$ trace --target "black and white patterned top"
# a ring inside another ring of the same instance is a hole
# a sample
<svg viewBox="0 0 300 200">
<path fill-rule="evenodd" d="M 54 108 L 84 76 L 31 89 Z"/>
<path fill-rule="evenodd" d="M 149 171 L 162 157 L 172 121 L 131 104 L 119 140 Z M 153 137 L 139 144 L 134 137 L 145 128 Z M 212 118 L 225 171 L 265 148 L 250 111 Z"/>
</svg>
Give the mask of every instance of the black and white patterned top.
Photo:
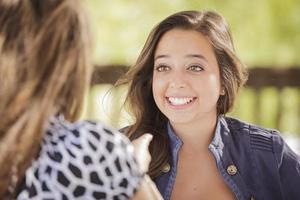
<svg viewBox="0 0 300 200">
<path fill-rule="evenodd" d="M 33 199 L 40 200 L 60 199 L 64 200 L 69 199 L 73 200 L 78 199 L 86 200 L 95 199 L 127 199 L 133 196 L 140 182 L 142 175 L 133 156 L 133 147 L 126 137 L 100 124 L 87 121 L 72 124 L 65 121 L 62 115 L 51 119 L 50 125 L 44 137 L 38 157 L 33 162 L 30 168 L 27 169 L 23 183 L 22 183 L 17 196 L 17 200 Z"/>
</svg>

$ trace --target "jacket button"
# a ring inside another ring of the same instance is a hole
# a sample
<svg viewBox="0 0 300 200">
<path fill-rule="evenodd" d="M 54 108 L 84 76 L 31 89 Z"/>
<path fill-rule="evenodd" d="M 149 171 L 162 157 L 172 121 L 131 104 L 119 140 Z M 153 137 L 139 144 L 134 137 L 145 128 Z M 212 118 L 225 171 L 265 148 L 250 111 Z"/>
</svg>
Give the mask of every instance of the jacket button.
<svg viewBox="0 0 300 200">
<path fill-rule="evenodd" d="M 166 173 L 170 171 L 170 167 L 171 168 L 169 163 L 167 163 L 163 166 L 162 171 L 162 172 Z"/>
<path fill-rule="evenodd" d="M 227 168 L 227 173 L 230 175 L 235 175 L 237 173 L 237 169 L 235 165 L 229 165 Z"/>
</svg>

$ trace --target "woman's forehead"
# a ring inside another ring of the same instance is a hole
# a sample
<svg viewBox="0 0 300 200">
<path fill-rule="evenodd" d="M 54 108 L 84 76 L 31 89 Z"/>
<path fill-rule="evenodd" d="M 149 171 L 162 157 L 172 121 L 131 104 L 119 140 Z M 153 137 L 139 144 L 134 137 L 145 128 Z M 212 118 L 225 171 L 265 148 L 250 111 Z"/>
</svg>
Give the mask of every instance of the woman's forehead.
<svg viewBox="0 0 300 200">
<path fill-rule="evenodd" d="M 194 30 L 173 29 L 165 33 L 161 38 L 158 44 L 154 54 L 154 59 L 161 58 L 168 58 L 181 56 L 193 58 L 204 58 L 207 60 L 212 59 L 216 59 L 213 48 L 211 44 L 206 37 L 199 32 Z"/>
</svg>

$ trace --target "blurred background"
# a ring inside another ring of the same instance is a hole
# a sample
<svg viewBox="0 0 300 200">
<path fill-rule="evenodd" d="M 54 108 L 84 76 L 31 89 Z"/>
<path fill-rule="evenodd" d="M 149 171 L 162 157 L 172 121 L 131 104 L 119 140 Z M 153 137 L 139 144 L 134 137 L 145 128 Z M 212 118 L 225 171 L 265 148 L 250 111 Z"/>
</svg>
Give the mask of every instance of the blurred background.
<svg viewBox="0 0 300 200">
<path fill-rule="evenodd" d="M 135 61 L 151 29 L 160 21 L 171 14 L 184 10 L 213 10 L 222 14 L 227 20 L 230 25 L 236 50 L 240 58 L 247 66 L 250 72 L 249 81 L 237 100 L 235 108 L 229 115 L 259 125 L 280 130 L 288 142 L 296 151 L 300 152 L 300 30 L 300 0 L 255 0 L 251 1 L 241 0 L 212 0 L 208 1 L 198 0 L 137 0 L 133 1 L 127 0 L 86 0 L 86 5 L 91 23 L 93 46 L 93 59 L 95 68 L 92 86 L 88 96 L 83 118 L 102 121 L 114 127 L 119 128 L 132 123 L 132 119 L 123 107 L 124 99 L 126 92 L 126 86 L 117 89 L 112 87 L 116 79 L 128 69 Z"/>
</svg>

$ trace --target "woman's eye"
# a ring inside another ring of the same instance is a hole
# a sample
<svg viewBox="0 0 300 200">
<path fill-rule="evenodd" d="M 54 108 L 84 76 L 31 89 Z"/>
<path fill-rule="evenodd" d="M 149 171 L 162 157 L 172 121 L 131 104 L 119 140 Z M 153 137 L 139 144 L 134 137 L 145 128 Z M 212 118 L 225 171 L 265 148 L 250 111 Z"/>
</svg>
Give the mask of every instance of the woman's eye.
<svg viewBox="0 0 300 200">
<path fill-rule="evenodd" d="M 188 67 L 188 71 L 189 70 L 197 72 L 204 70 L 202 69 L 204 68 L 198 65 L 192 65 Z"/>
<path fill-rule="evenodd" d="M 169 69 L 169 67 L 165 65 L 160 65 L 156 67 L 155 70 L 159 72 L 168 71 Z"/>
</svg>

